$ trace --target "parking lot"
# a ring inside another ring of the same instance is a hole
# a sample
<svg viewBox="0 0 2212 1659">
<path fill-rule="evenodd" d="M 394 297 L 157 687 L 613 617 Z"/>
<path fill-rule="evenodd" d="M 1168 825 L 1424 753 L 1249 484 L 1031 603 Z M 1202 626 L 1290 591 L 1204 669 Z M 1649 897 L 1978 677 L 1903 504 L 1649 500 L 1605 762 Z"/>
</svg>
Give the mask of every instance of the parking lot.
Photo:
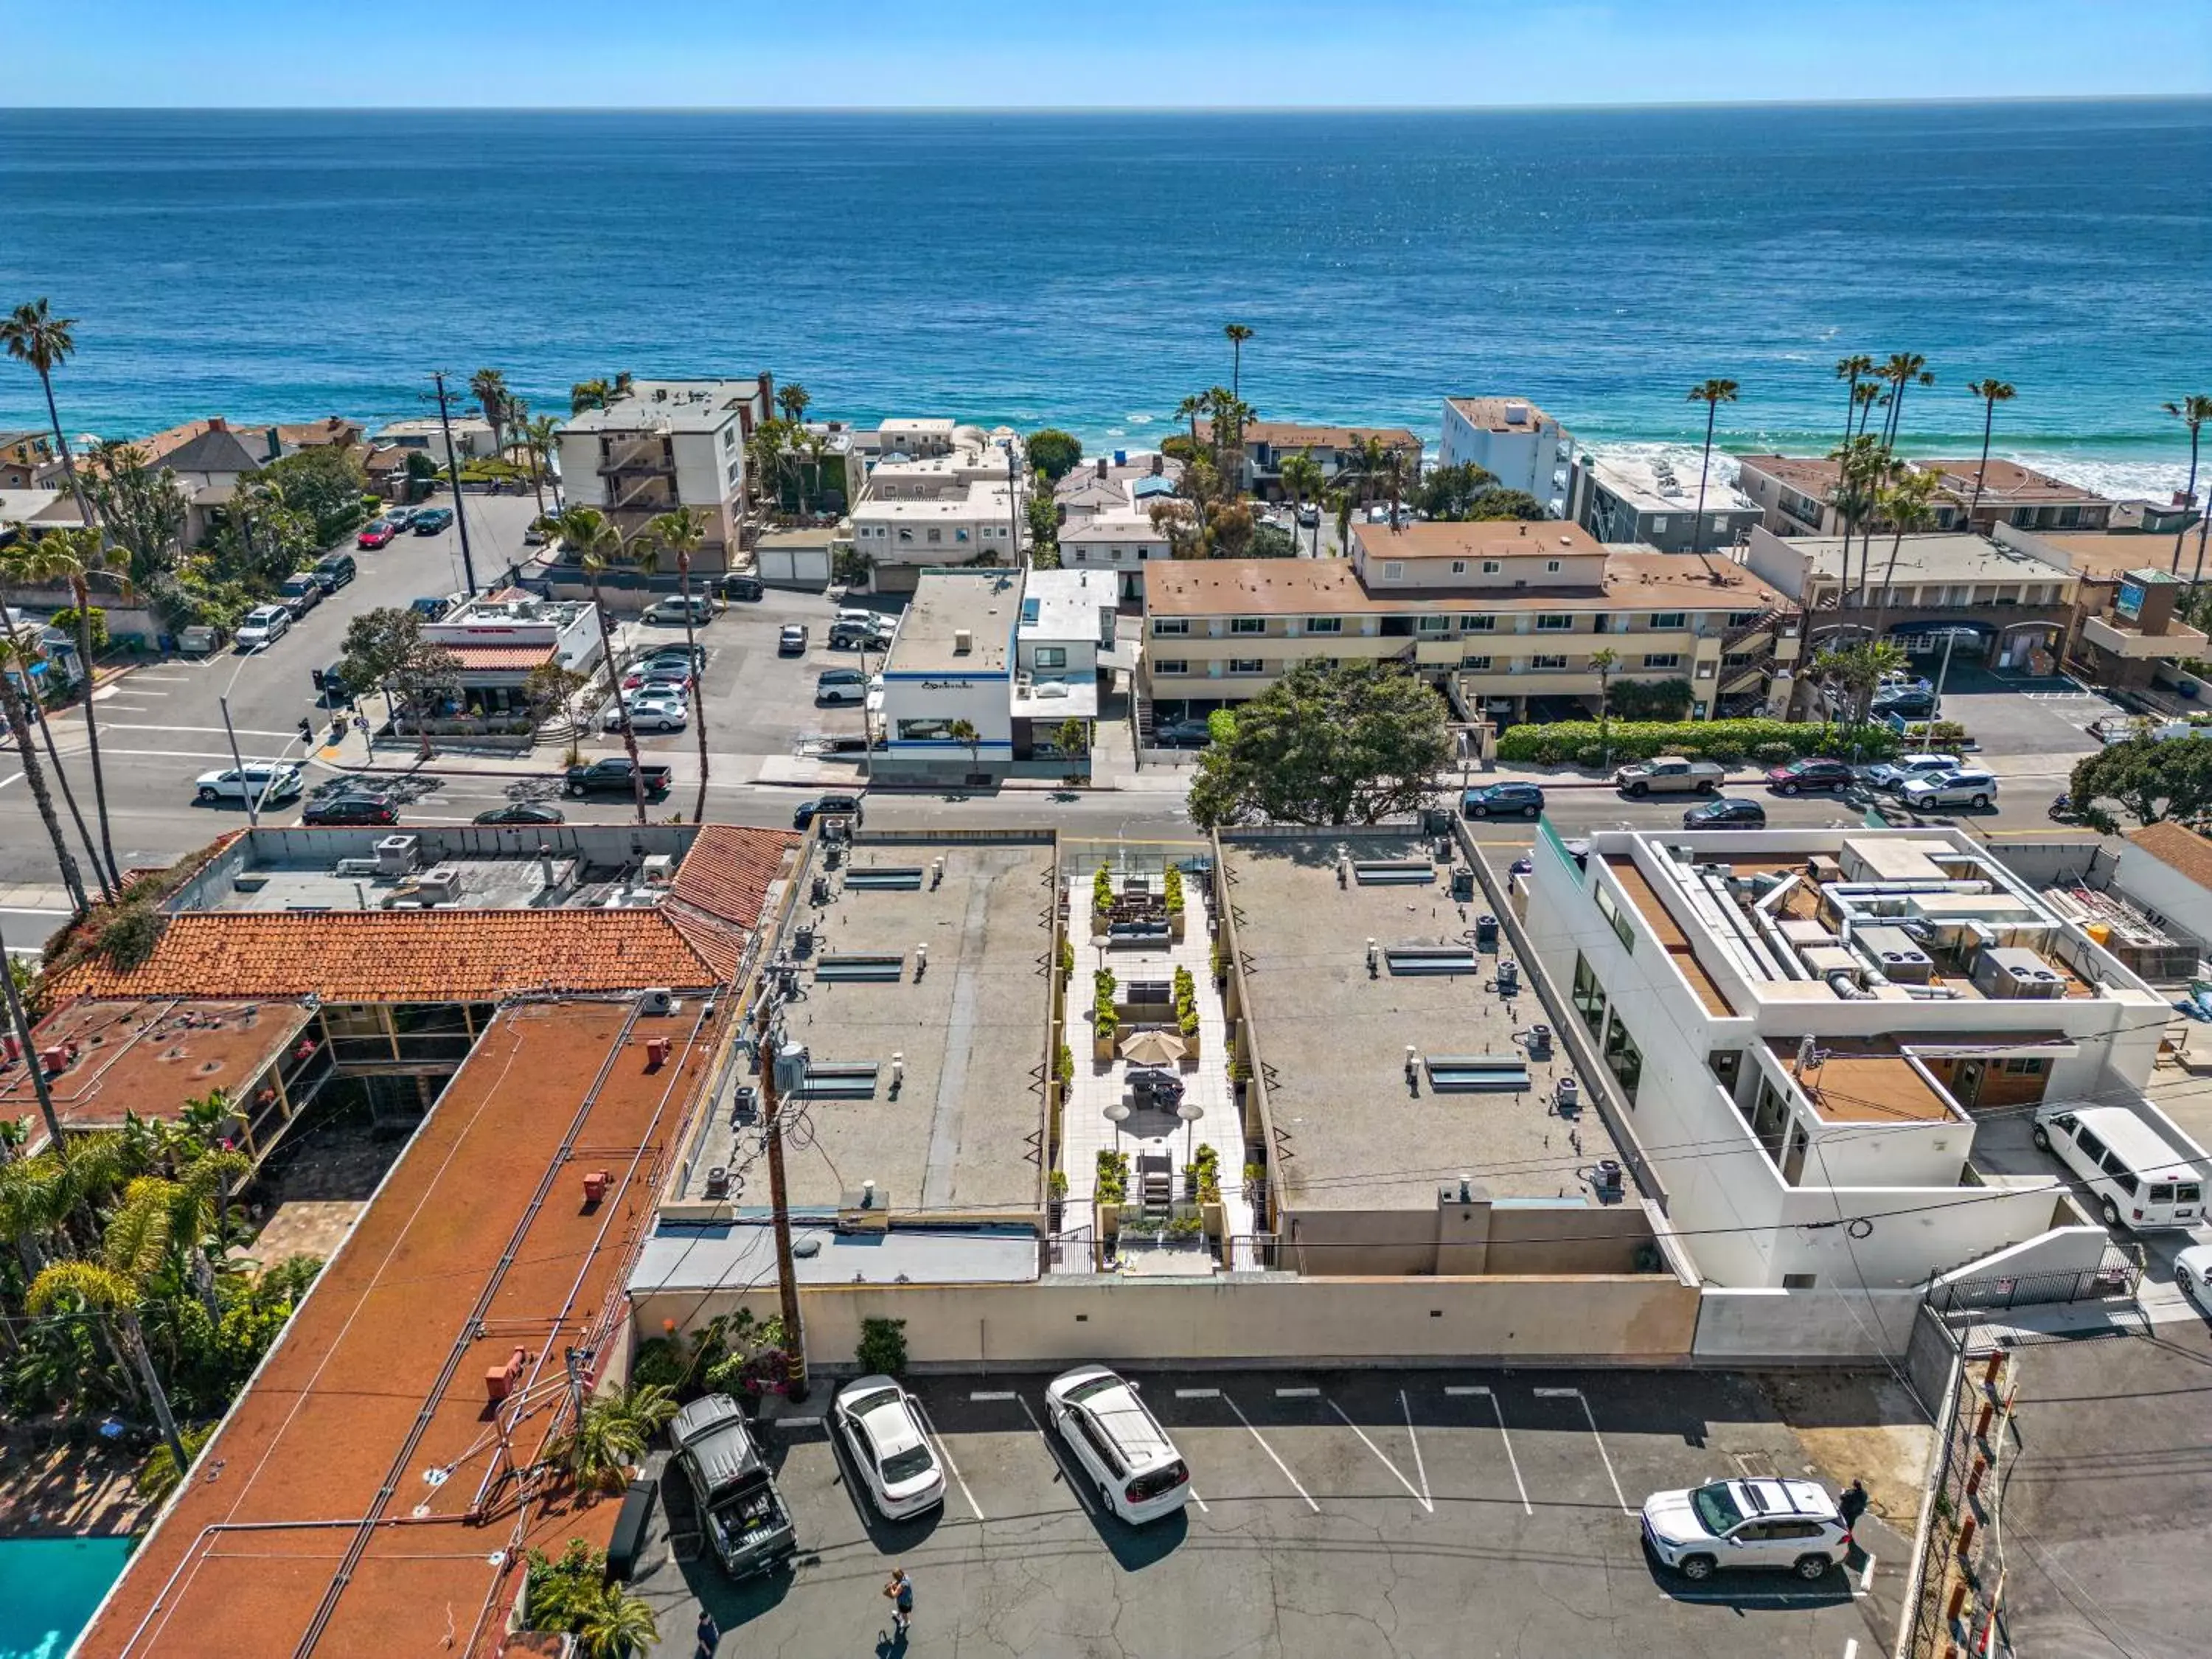
<svg viewBox="0 0 2212 1659">
<path fill-rule="evenodd" d="M 1980 756 L 2087 754 L 2100 747 L 2087 729 L 2094 720 L 2124 714 L 2118 706 L 2068 678 L 2002 673 L 1954 662 L 1945 682 L 1941 718 L 1961 723 L 1978 742 Z"/>
<path fill-rule="evenodd" d="M 908 1651 L 976 1655 L 1643 1654 L 1659 1656 L 1873 1654 L 1887 1650 L 1904 1544 L 1871 1517 L 1858 1534 L 1871 1553 L 1811 1584 L 1786 1573 L 1726 1574 L 1699 1586 L 1655 1568 L 1642 1548 L 1636 1512 L 1650 1492 L 1734 1474 L 1805 1475 L 1805 1453 L 1754 1382 L 1743 1377 L 1686 1373 L 1472 1371 L 1145 1374 L 1139 1385 L 1192 1470 L 1191 1500 L 1181 1514 L 1138 1529 L 1113 1518 L 1045 1425 L 1044 1377 L 932 1377 L 915 1384 L 950 1479 L 945 1507 L 912 1522 L 883 1523 L 848 1489 L 842 1454 L 819 1426 L 830 1385 L 763 1430 L 802 1549 L 792 1572 L 733 1586 L 699 1549 L 681 1477 L 663 1480 L 663 1504 L 636 1584 L 659 1619 L 659 1655 L 688 1656 L 702 1599 L 724 1629 L 724 1654 L 893 1652 L 880 1586 L 894 1565 L 914 1576 L 917 1608 Z M 1817 1471 L 1832 1488 L 1851 1471 Z"/>
</svg>

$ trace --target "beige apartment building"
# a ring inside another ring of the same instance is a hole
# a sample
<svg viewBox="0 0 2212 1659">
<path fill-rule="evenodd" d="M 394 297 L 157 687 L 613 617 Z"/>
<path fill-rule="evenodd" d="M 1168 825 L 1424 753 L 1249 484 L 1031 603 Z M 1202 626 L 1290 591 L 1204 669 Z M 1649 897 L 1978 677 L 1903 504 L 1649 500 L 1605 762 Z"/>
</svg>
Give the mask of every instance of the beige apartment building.
<svg viewBox="0 0 2212 1659">
<path fill-rule="evenodd" d="M 775 414 L 773 379 L 764 373 L 750 379 L 635 382 L 631 393 L 604 409 L 587 410 L 571 417 L 560 435 L 559 458 L 565 498 L 570 505 L 590 505 L 606 514 L 626 539 L 634 537 L 656 515 L 684 507 L 692 511 L 702 527 L 703 546 L 693 561 L 694 574 L 716 575 L 729 568 L 738 544 L 746 488 L 746 441 L 757 426 Z"/>
<path fill-rule="evenodd" d="M 2103 531 L 2112 523 L 2114 504 L 2092 491 L 2013 461 L 1992 457 L 1984 469 L 1978 457 L 1962 460 L 1916 460 L 1907 463 L 1914 471 L 1935 475 L 1934 528 L 1942 532 L 1965 527 L 1988 535 L 2001 523 L 2019 529 L 2073 532 Z M 1737 488 L 1762 510 L 1762 526 L 1777 536 L 1840 535 L 1843 520 L 1832 503 L 1839 471 L 1838 462 L 1825 458 L 1751 455 L 1738 457 Z"/>
<path fill-rule="evenodd" d="M 1694 718 L 1759 712 L 1785 692 L 1799 649 L 1800 618 L 1794 603 L 1753 573 L 1726 558 L 1611 552 L 1579 526 L 1552 521 L 1355 526 L 1347 560 L 1176 561 L 1148 571 L 1142 685 L 1152 702 L 1210 707 L 1252 698 L 1300 661 L 1396 660 L 1456 694 L 1467 712 L 1505 722 L 1595 713 L 1603 688 L 1591 658 L 1603 649 L 1616 653 L 1613 681 L 1688 680 Z"/>
</svg>

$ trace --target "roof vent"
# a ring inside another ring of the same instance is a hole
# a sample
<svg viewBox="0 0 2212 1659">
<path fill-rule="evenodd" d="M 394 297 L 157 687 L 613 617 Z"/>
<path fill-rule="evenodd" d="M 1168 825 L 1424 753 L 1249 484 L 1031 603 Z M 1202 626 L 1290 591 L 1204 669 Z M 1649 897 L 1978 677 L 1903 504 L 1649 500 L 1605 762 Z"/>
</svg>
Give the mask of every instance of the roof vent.
<svg viewBox="0 0 2212 1659">
<path fill-rule="evenodd" d="M 462 876 L 459 867 L 450 865 L 441 865 L 422 873 L 416 880 L 416 890 L 421 902 L 427 905 L 458 902 L 462 892 Z"/>
<path fill-rule="evenodd" d="M 956 629 L 953 635 L 953 649 L 956 655 L 971 654 L 974 648 L 973 631 L 963 628 Z"/>
<path fill-rule="evenodd" d="M 1504 408 L 1504 420 L 1508 425 L 1526 424 L 1530 417 L 1528 405 L 1524 403 L 1508 402 Z"/>
</svg>

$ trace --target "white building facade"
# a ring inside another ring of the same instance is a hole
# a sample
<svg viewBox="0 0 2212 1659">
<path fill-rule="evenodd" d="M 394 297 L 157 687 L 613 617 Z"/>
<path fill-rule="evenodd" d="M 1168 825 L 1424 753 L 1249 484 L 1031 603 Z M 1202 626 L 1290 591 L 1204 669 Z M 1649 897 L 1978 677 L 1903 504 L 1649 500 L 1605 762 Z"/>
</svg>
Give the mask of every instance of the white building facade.
<svg viewBox="0 0 2212 1659">
<path fill-rule="evenodd" d="M 694 575 L 716 575 L 731 568 L 738 549 L 746 492 L 746 442 L 754 430 L 774 414 L 772 379 L 766 373 L 752 379 L 635 382 L 631 393 L 604 409 L 585 410 L 571 418 L 559 437 L 560 467 L 567 503 L 595 507 L 606 514 L 627 539 L 635 538 L 653 516 L 683 508 L 692 512 L 702 529 L 702 547 L 693 559 Z"/>
<path fill-rule="evenodd" d="M 1557 421 L 1527 399 L 1490 397 L 1448 398 L 1444 403 L 1438 461 L 1441 467 L 1480 466 L 1496 477 L 1501 488 L 1526 492 L 1562 517 L 1573 457 L 1573 435 Z"/>
</svg>

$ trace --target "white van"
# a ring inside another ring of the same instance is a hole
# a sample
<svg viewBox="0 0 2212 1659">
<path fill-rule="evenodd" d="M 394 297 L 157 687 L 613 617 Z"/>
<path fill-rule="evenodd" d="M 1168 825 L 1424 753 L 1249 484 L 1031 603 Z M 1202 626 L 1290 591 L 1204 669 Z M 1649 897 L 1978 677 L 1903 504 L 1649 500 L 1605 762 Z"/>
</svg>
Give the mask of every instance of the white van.
<svg viewBox="0 0 2212 1659">
<path fill-rule="evenodd" d="M 2037 1147 L 2052 1152 L 2091 1188 L 2106 1225 L 2136 1230 L 2194 1226 L 2204 1215 L 2203 1192 L 2205 1172 L 2172 1149 L 2153 1127 L 2126 1108 L 2057 1105 L 2039 1109 L 2032 1134 Z"/>
</svg>

